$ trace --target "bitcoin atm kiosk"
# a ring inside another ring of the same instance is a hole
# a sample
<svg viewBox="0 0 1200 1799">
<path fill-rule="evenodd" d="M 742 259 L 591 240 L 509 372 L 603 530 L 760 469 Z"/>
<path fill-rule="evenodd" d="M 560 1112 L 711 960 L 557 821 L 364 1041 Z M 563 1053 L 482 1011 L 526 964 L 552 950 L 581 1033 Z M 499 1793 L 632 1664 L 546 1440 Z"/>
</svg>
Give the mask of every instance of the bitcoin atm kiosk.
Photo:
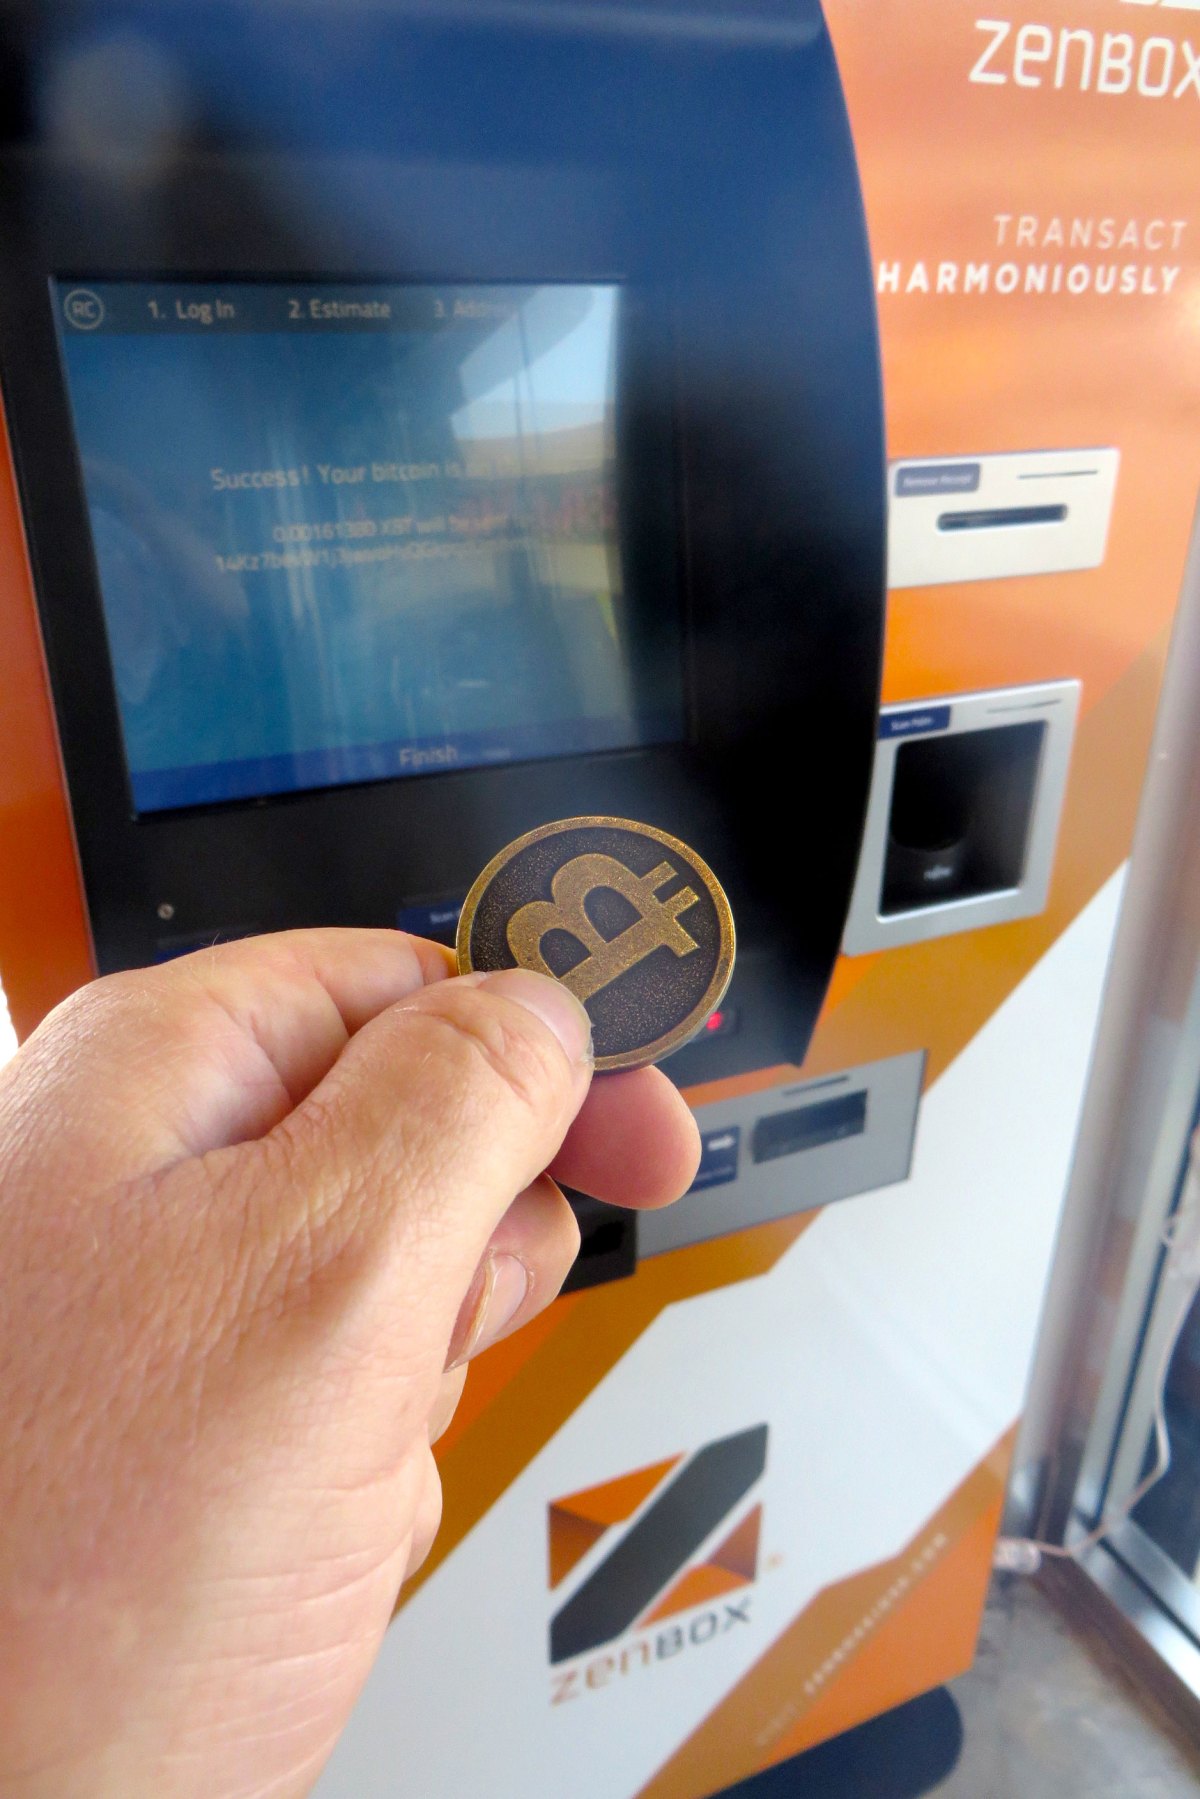
<svg viewBox="0 0 1200 1799">
<path fill-rule="evenodd" d="M 447 937 L 470 881 L 503 843 L 548 820 L 594 811 L 645 820 L 693 843 L 729 889 L 740 937 L 733 988 L 712 1029 L 666 1064 L 698 1113 L 705 1151 L 693 1194 L 640 1229 L 586 1207 L 576 1291 L 479 1363 L 443 1444 L 444 1524 L 319 1790 L 330 1799 L 551 1793 L 696 1799 L 944 1679 L 970 1660 L 1129 843 L 1194 483 L 1142 413 L 1158 373 L 1147 365 L 1115 406 L 1102 358 L 1073 363 L 1083 313 L 1025 316 L 1018 361 L 1008 312 L 952 311 L 945 329 L 989 331 L 1008 377 L 1003 406 L 983 378 L 989 355 L 944 364 L 942 321 L 909 268 L 990 194 L 1015 127 L 990 86 L 976 155 L 949 162 L 924 137 L 971 46 L 952 6 L 889 12 L 886 57 L 862 8 L 805 0 L 471 0 L 181 5 L 5 7 L 0 15 L 11 93 L 0 159 L 0 370 L 14 478 L 0 489 L 3 703 L 14 734 L 0 776 L 0 965 L 19 1032 L 89 973 L 148 963 L 230 936 L 308 924 L 395 925 Z M 896 107 L 893 68 L 938 75 L 928 105 Z M 921 551 L 895 555 L 884 644 L 885 512 Z M 1068 474 L 1091 465 L 1105 492 L 1081 524 Z M 875 290 L 884 322 L 891 466 L 885 464 Z M 988 488 L 1001 462 L 1014 482 L 1053 469 L 1053 493 Z"/>
</svg>

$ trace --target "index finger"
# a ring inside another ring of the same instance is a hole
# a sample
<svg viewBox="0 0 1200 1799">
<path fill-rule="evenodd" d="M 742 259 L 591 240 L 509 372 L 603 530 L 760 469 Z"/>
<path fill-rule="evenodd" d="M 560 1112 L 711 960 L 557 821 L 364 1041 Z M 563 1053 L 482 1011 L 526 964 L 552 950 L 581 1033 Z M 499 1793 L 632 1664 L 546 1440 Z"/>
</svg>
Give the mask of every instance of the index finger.
<svg viewBox="0 0 1200 1799">
<path fill-rule="evenodd" d="M 679 1198 L 690 1186 L 700 1161 L 700 1139 L 695 1119 L 680 1093 L 660 1069 L 651 1067 L 597 1076 L 549 1171 L 557 1180 L 608 1203 L 637 1208 L 659 1207 Z"/>
<path fill-rule="evenodd" d="M 105 977 L 74 994 L 46 1020 L 22 1051 L 23 1072 L 36 1081 L 42 1061 L 49 1076 L 67 1069 L 72 1103 L 60 1109 L 60 1148 L 78 1131 L 105 1143 L 117 1118 L 124 1160 L 149 1172 L 167 1162 L 265 1135 L 326 1076 L 353 1035 L 396 1002 L 453 973 L 453 956 L 439 945 L 387 929 L 321 928 L 280 933 L 206 948 L 167 964 Z"/>
</svg>

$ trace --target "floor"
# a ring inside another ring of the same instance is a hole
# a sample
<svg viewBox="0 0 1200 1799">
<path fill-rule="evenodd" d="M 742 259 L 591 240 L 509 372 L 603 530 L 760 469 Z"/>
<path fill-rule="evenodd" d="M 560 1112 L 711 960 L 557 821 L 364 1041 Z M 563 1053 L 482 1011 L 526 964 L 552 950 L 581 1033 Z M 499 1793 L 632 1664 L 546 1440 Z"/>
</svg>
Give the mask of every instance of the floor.
<svg viewBox="0 0 1200 1799">
<path fill-rule="evenodd" d="M 1113 1647 L 1089 1623 L 1070 1621 L 1038 1584 L 1004 1575 L 993 1584 L 976 1663 L 968 1675 L 729 1790 L 721 1799 L 1194 1799 L 1200 1792 L 1200 1746 L 1133 1680 Z"/>
<path fill-rule="evenodd" d="M 1190 1742 L 1171 1718 L 1133 1682 L 1105 1638 L 1088 1627 L 1074 1624 L 1031 1581 L 1002 1576 L 993 1587 L 975 1668 L 950 1686 L 964 1725 L 964 1746 L 956 1771 L 930 1791 L 930 1799 L 1178 1799 L 1194 1799 L 1200 1792 L 1200 1744 Z"/>
</svg>

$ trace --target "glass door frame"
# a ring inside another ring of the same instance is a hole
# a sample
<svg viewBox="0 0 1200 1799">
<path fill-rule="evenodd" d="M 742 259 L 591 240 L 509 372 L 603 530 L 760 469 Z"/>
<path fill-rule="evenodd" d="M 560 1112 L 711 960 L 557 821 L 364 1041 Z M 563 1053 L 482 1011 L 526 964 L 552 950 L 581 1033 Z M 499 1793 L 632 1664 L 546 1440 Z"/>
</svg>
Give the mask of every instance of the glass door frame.
<svg viewBox="0 0 1200 1799">
<path fill-rule="evenodd" d="M 1004 1531 L 1074 1551 L 1044 1564 L 1084 1592 L 1084 1602 L 1112 1610 L 1114 1630 L 1140 1642 L 1191 1726 L 1200 1730 L 1200 1590 L 1128 1512 L 1142 1473 L 1164 1347 L 1178 1314 L 1178 1287 L 1167 1273 L 1166 1233 L 1180 1199 L 1200 1088 L 1200 515 L 1197 511 L 1160 701 L 1152 753 L 1140 811 L 1025 1413 L 1019 1434 Z"/>
</svg>

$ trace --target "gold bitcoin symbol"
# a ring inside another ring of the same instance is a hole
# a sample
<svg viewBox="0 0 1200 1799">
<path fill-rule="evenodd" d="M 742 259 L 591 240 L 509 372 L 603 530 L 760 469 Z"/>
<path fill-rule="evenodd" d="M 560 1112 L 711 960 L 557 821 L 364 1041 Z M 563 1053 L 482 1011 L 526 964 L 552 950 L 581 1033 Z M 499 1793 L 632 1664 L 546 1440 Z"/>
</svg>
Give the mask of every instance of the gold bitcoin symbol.
<svg viewBox="0 0 1200 1799">
<path fill-rule="evenodd" d="M 679 922 L 679 915 L 697 903 L 697 894 L 688 886 L 661 902 L 655 895 L 678 872 L 665 860 L 641 877 L 611 856 L 595 853 L 577 857 L 559 868 L 551 882 L 552 901 L 532 901 L 515 912 L 507 924 L 507 942 L 519 965 L 552 976 L 541 950 L 542 939 L 552 930 L 563 930 L 575 938 L 589 954 L 559 979 L 582 1003 L 659 947 L 665 946 L 680 958 L 700 947 Z M 641 916 L 612 940 L 603 937 L 586 913 L 585 900 L 599 887 L 614 890 L 632 904 Z"/>
</svg>

